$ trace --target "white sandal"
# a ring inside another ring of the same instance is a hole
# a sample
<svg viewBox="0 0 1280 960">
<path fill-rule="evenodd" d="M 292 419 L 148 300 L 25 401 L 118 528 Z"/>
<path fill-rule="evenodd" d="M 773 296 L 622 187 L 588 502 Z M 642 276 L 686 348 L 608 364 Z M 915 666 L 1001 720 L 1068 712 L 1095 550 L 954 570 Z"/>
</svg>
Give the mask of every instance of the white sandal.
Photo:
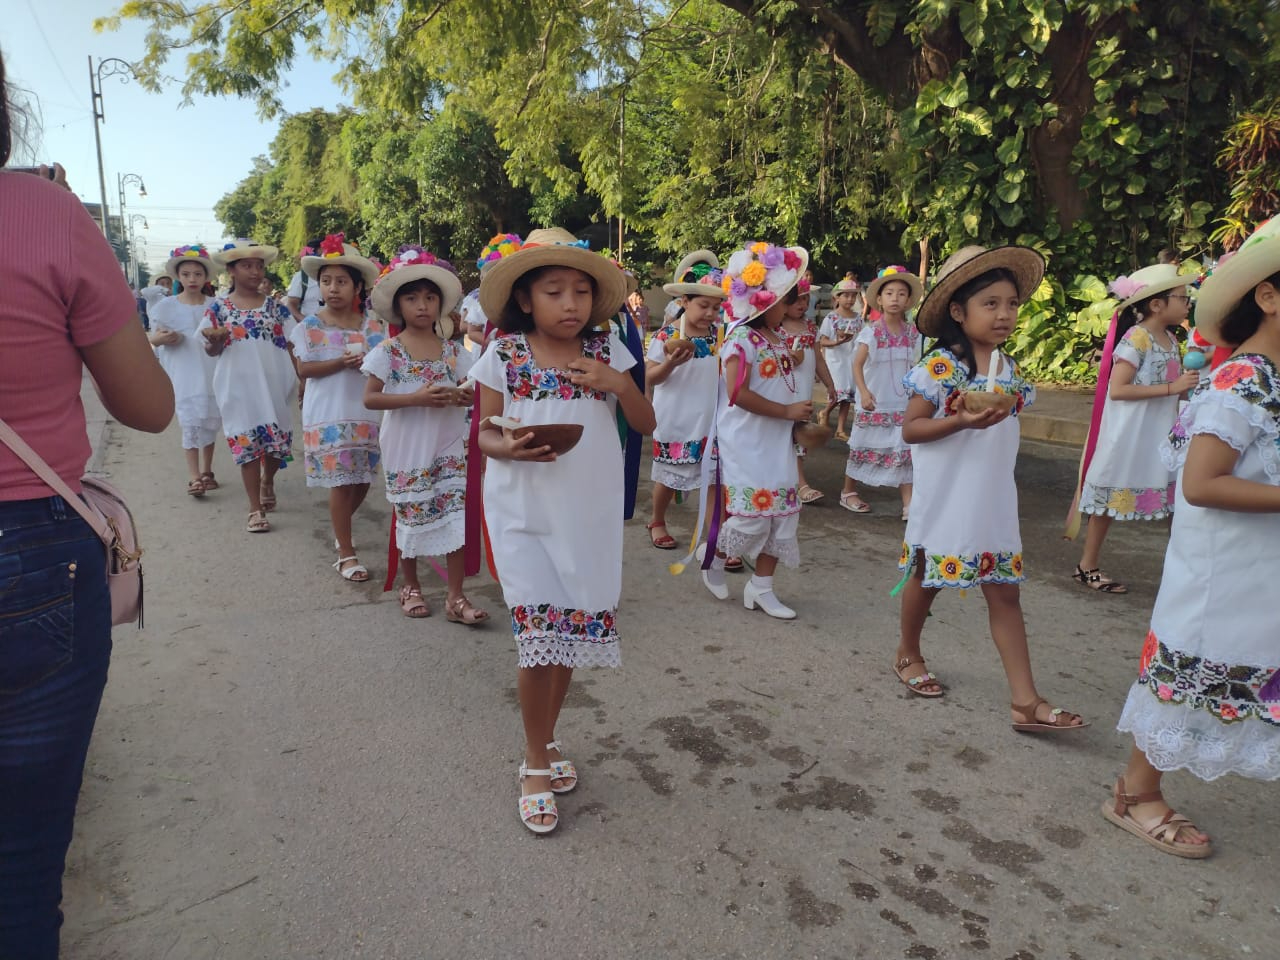
<svg viewBox="0 0 1280 960">
<path fill-rule="evenodd" d="M 519 799 L 519 812 L 523 823 L 531 831 L 537 834 L 546 834 L 555 829 L 559 821 L 554 792 L 540 792 L 534 794 L 522 795 Z M 541 776 L 554 777 L 552 769 L 529 769 L 526 763 L 522 762 L 519 769 L 519 776 L 521 783 L 528 776 Z M 542 815 L 549 815 L 555 818 L 550 824 L 537 824 L 532 822 L 533 818 Z"/>
<path fill-rule="evenodd" d="M 336 560 L 333 566 L 345 580 L 352 582 L 367 582 L 369 573 L 366 567 L 359 562 L 359 558 L 355 555 Z M 355 565 L 344 569 L 342 565 L 353 560 L 357 561 Z"/>
<path fill-rule="evenodd" d="M 575 765 L 569 760 L 563 759 L 558 761 L 554 760 L 549 762 L 552 780 L 571 780 L 570 786 L 557 788 L 553 785 L 551 789 L 554 794 L 566 794 L 572 792 L 578 784 L 578 778 Z M 547 750 L 556 750 L 564 753 L 561 744 L 557 741 L 553 741 L 545 745 Z"/>
</svg>

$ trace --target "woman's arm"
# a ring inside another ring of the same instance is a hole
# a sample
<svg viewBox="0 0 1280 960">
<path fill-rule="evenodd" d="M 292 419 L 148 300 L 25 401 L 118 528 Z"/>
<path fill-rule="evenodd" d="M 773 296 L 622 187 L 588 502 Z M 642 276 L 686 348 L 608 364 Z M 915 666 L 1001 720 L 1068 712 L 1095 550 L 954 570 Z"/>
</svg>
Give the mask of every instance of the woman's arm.
<svg viewBox="0 0 1280 960">
<path fill-rule="evenodd" d="M 1195 434 L 1192 438 L 1187 453 L 1181 481 L 1183 494 L 1188 503 L 1196 506 L 1237 512 L 1260 513 L 1280 512 L 1280 487 L 1236 477 L 1232 473 L 1241 454 L 1219 437 L 1209 434 Z"/>
<path fill-rule="evenodd" d="M 113 418 L 130 428 L 155 433 L 163 431 L 171 421 L 174 410 L 174 396 L 171 382 L 151 350 L 141 323 L 135 318 L 134 322 L 127 323 L 107 339 L 80 349 L 81 356 L 95 382 L 104 405 Z"/>
</svg>

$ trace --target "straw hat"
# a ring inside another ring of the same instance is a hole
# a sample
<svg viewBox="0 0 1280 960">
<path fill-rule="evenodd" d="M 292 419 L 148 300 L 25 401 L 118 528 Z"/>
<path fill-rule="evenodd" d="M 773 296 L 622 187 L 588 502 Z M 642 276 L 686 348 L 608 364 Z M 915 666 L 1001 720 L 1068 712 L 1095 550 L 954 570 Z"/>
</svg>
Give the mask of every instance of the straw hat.
<svg viewBox="0 0 1280 960">
<path fill-rule="evenodd" d="M 219 250 L 212 253 L 211 258 L 215 265 L 223 269 L 232 263 L 244 259 L 262 259 L 265 265 L 274 261 L 278 255 L 278 249 L 273 246 L 258 243 L 250 239 L 240 238 L 228 242 Z"/>
<path fill-rule="evenodd" d="M 842 279 L 833 286 L 831 294 L 836 295 L 842 293 L 857 293 L 859 289 L 857 282 L 849 279 Z"/>
<path fill-rule="evenodd" d="M 1118 277 L 1109 286 L 1110 292 L 1119 298 L 1123 298 L 1116 308 L 1117 313 L 1138 302 L 1179 287 L 1184 287 L 1193 282 L 1195 277 L 1179 274 L 1178 267 L 1173 264 L 1155 264 L 1142 268 L 1127 276 Z"/>
<path fill-rule="evenodd" d="M 721 286 L 729 294 L 725 304 L 725 311 L 732 327 L 750 322 L 771 307 L 797 285 L 807 268 L 809 259 L 808 251 L 802 247 L 783 247 L 761 242 L 754 242 L 735 252 L 730 258 L 725 268 Z"/>
<path fill-rule="evenodd" d="M 326 236 L 319 245 L 319 250 L 310 255 L 304 255 L 301 259 L 301 270 L 311 279 L 318 280 L 320 271 L 324 266 L 343 265 L 355 268 L 364 280 L 367 291 L 379 278 L 379 267 L 371 260 L 363 256 L 355 245 L 346 242 L 343 232 Z"/>
<path fill-rule="evenodd" d="M 627 296 L 626 277 L 611 260 L 590 250 L 585 240 L 580 241 L 567 231 L 558 227 L 532 231 L 518 249 L 487 265 L 482 272 L 480 291 L 480 303 L 485 316 L 498 319 L 505 311 L 515 284 L 523 275 L 538 268 L 552 266 L 576 269 L 592 277 L 596 286 L 589 323 L 594 326 L 604 323 L 618 313 Z"/>
<path fill-rule="evenodd" d="M 370 298 L 374 311 L 387 323 L 398 323 L 394 310 L 395 294 L 407 283 L 422 279 L 431 281 L 442 292 L 438 322 L 440 337 L 448 340 L 453 334 L 452 314 L 463 297 L 462 285 L 451 264 L 417 245 L 402 245 L 382 271 L 372 288 Z"/>
<path fill-rule="evenodd" d="M 674 272 L 674 282 L 663 285 L 663 291 L 672 297 L 691 296 L 705 296 L 723 299 L 729 295 L 722 285 L 724 272 L 719 269 L 719 261 L 715 254 L 707 250 L 698 250 L 685 256 L 678 264 Z"/>
<path fill-rule="evenodd" d="M 947 315 L 952 297 L 957 290 L 973 279 L 993 269 L 1003 268 L 1013 273 L 1019 297 L 1025 301 L 1039 285 L 1045 272 L 1045 261 L 1041 254 L 1029 247 L 1010 245 L 989 249 L 975 245 L 962 248 L 953 254 L 942 264 L 935 282 L 920 306 L 914 321 L 923 335 L 938 337 L 943 318 Z"/>
<path fill-rule="evenodd" d="M 874 307 L 879 309 L 879 294 L 881 290 L 887 283 L 896 281 L 906 283 L 910 290 L 909 300 L 906 309 L 910 309 L 919 303 L 923 295 L 923 284 L 918 277 L 904 266 L 898 265 L 892 265 L 884 268 L 868 286 L 864 294 L 866 301 Z"/>
<path fill-rule="evenodd" d="M 170 258 L 166 263 L 164 274 L 177 281 L 178 277 L 178 268 L 186 263 L 197 263 L 205 269 L 207 280 L 213 283 L 219 271 L 208 250 L 203 244 L 193 244 L 178 247 L 170 251 Z"/>
<path fill-rule="evenodd" d="M 1196 330 L 1207 340 L 1217 346 L 1235 347 L 1221 340 L 1220 331 L 1223 321 L 1236 305 L 1260 283 L 1280 271 L 1280 218 L 1273 218 L 1258 226 L 1248 240 L 1231 256 L 1223 259 L 1204 281 L 1197 296 L 1194 317 Z"/>
</svg>

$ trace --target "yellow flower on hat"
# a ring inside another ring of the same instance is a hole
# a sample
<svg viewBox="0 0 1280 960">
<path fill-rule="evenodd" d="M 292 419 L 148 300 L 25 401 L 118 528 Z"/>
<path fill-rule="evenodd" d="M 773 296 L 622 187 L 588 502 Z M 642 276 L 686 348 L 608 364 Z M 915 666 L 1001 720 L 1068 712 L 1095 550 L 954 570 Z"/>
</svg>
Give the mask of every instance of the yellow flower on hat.
<svg viewBox="0 0 1280 960">
<path fill-rule="evenodd" d="M 758 256 L 763 254 L 767 250 L 769 245 L 763 242 L 757 242 L 749 247 L 751 252 Z"/>
<path fill-rule="evenodd" d="M 721 278 L 721 289 L 726 292 L 730 292 L 732 287 L 732 277 L 726 274 Z"/>
<path fill-rule="evenodd" d="M 764 265 L 757 261 L 753 261 L 743 269 L 741 276 L 742 282 L 751 287 L 760 286 L 765 280 L 767 275 L 767 271 Z"/>
</svg>

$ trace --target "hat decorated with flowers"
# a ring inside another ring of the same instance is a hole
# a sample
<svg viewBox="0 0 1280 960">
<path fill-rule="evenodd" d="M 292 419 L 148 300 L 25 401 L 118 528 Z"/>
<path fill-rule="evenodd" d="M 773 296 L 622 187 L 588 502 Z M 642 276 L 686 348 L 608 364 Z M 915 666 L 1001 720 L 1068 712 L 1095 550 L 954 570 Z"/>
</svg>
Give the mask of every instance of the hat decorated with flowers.
<svg viewBox="0 0 1280 960">
<path fill-rule="evenodd" d="M 239 238 L 227 242 L 218 250 L 211 254 L 211 258 L 216 265 L 224 269 L 232 263 L 245 259 L 263 259 L 264 265 L 269 264 L 275 260 L 279 252 L 277 247 L 260 243 L 246 238 Z"/>
<path fill-rule="evenodd" d="M 909 287 L 910 293 L 907 309 L 912 308 L 919 303 L 923 295 L 923 284 L 919 277 L 901 265 L 892 265 L 886 267 L 878 273 L 876 279 L 868 285 L 865 295 L 867 302 L 877 308 L 879 304 L 878 300 L 880 292 L 888 282 L 903 282 Z"/>
<path fill-rule="evenodd" d="M 579 270 L 591 277 L 595 284 L 595 291 L 589 323 L 597 326 L 610 320 L 620 309 L 627 295 L 627 282 L 622 270 L 609 258 L 590 250 L 588 241 L 578 239 L 561 227 L 538 229 L 529 234 L 518 249 L 502 255 L 481 270 L 480 303 L 484 314 L 491 318 L 501 317 L 506 310 L 514 285 L 524 274 L 541 267 L 561 267 Z"/>
<path fill-rule="evenodd" d="M 209 251 L 205 245 L 197 243 L 178 247 L 170 251 L 170 257 L 165 266 L 165 275 L 177 280 L 177 270 L 185 263 L 196 263 L 203 267 L 208 281 L 212 282 L 218 273 L 218 269 Z"/>
<path fill-rule="evenodd" d="M 725 305 L 725 311 L 732 327 L 752 321 L 784 296 L 800 281 L 808 264 L 808 251 L 802 247 L 787 247 L 754 241 L 733 254 L 726 265 L 722 279 L 722 288 L 728 295 Z"/>
<path fill-rule="evenodd" d="M 407 244 L 401 246 L 381 272 L 371 291 L 371 302 L 374 309 L 385 322 L 392 323 L 400 322 L 394 312 L 395 295 L 405 284 L 422 279 L 429 280 L 441 291 L 441 300 L 439 320 L 440 334 L 445 340 L 453 335 L 452 313 L 463 297 L 462 285 L 452 264 L 418 245 Z"/>
<path fill-rule="evenodd" d="M 523 244 L 521 237 L 513 233 L 494 235 L 482 250 L 476 262 L 477 269 L 482 271 L 491 264 L 510 254 L 519 250 Z"/>
<path fill-rule="evenodd" d="M 1109 292 L 1122 300 L 1116 308 L 1117 313 L 1138 302 L 1190 284 L 1195 280 L 1195 276 L 1180 274 L 1177 265 L 1161 263 L 1148 266 L 1138 270 L 1127 276 L 1119 276 L 1108 285 Z"/>
<path fill-rule="evenodd" d="M 707 250 L 699 250 L 685 256 L 678 264 L 674 273 L 674 282 L 663 285 L 663 292 L 674 297 L 687 296 L 705 296 L 723 299 L 728 296 L 728 291 L 723 288 L 723 271 L 719 269 L 719 261 L 715 254 Z"/>
<path fill-rule="evenodd" d="M 1249 295 L 1257 285 L 1280 271 L 1280 216 L 1263 222 L 1237 251 L 1221 258 L 1213 270 L 1209 271 L 1199 289 L 1194 314 L 1195 327 L 1207 341 L 1217 346 L 1236 346 L 1221 339 L 1221 329 L 1223 322 L 1245 296 Z"/>
<path fill-rule="evenodd" d="M 343 233 L 328 234 L 321 242 L 318 250 L 301 258 L 301 269 L 311 279 L 318 280 L 320 271 L 324 266 L 343 265 L 356 269 L 364 280 L 366 288 L 372 287 L 379 275 L 379 268 L 372 260 L 363 256 L 355 244 L 347 242 Z"/>
<path fill-rule="evenodd" d="M 846 278 L 836 283 L 832 290 L 833 294 L 848 293 L 857 293 L 859 289 L 858 283 L 854 280 Z"/>
</svg>

